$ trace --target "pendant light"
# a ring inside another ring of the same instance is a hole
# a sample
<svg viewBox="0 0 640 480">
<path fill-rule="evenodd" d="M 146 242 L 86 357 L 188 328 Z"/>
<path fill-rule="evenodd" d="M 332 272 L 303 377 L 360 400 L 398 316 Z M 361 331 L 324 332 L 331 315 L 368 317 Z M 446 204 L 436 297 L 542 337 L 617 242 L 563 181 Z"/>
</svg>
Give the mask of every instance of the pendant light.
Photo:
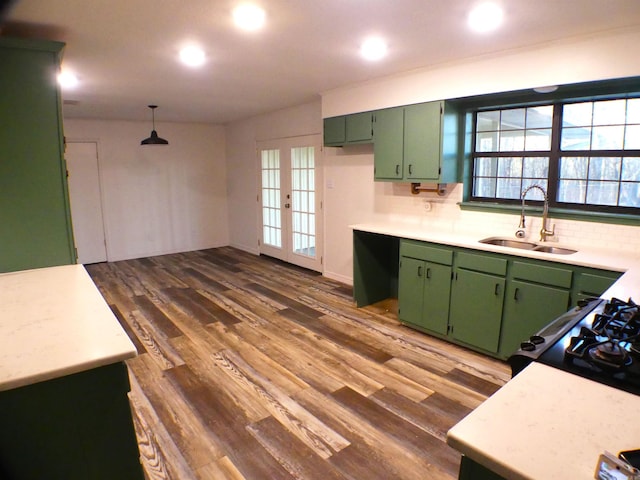
<svg viewBox="0 0 640 480">
<path fill-rule="evenodd" d="M 152 112 L 152 116 L 153 128 L 149 137 L 141 141 L 141 145 L 168 145 L 169 142 L 163 138 L 159 137 L 155 129 L 155 117 L 154 112 L 158 105 L 148 105 Z"/>
</svg>

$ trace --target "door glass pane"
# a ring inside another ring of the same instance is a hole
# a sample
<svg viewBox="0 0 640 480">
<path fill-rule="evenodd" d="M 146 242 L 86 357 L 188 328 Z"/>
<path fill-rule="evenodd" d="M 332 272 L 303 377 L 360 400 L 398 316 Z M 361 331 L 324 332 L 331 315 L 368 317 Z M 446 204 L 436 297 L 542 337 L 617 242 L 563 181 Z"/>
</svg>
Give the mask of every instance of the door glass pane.
<svg viewBox="0 0 640 480">
<path fill-rule="evenodd" d="M 263 150 L 261 153 L 262 177 L 262 195 L 263 221 L 263 243 L 270 246 L 282 248 L 282 228 L 280 214 L 280 153 L 278 149 L 272 150 Z"/>
<path fill-rule="evenodd" d="M 293 252 L 297 254 L 315 258 L 316 254 L 315 247 L 315 224 L 311 227 L 310 222 L 315 220 L 315 215 L 308 215 L 315 212 L 314 206 L 310 200 L 315 198 L 314 155 L 315 151 L 314 147 L 296 147 L 291 149 L 292 187 L 292 204 L 293 226 L 292 236 L 293 244 Z"/>
</svg>

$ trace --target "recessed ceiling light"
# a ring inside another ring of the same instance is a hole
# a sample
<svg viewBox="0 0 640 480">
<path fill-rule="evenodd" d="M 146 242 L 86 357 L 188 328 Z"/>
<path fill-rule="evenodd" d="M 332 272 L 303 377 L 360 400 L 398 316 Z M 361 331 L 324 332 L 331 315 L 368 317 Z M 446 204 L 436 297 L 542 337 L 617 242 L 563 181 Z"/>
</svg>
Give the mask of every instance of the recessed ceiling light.
<svg viewBox="0 0 640 480">
<path fill-rule="evenodd" d="M 57 75 L 57 80 L 62 89 L 72 89 L 76 87 L 79 82 L 78 78 L 75 73 L 69 70 L 63 70 Z"/>
<path fill-rule="evenodd" d="M 192 45 L 184 47 L 180 51 L 180 60 L 186 65 L 192 67 L 197 67 L 202 66 L 205 62 L 205 54 L 203 50 L 199 47 Z"/>
<path fill-rule="evenodd" d="M 363 58 L 367 59 L 365 60 L 375 61 L 379 60 L 386 56 L 388 48 L 386 42 L 382 38 L 378 37 L 370 37 L 363 42 L 361 46 L 360 52 Z"/>
<path fill-rule="evenodd" d="M 533 89 L 535 92 L 544 94 L 551 93 L 555 92 L 559 87 L 556 85 L 550 85 L 548 86 L 536 87 Z"/>
<path fill-rule="evenodd" d="M 238 27 L 248 31 L 254 31 L 259 29 L 264 25 L 266 18 L 266 13 L 262 8 L 254 4 L 241 4 L 233 10 L 233 18 L 235 23 Z"/>
<path fill-rule="evenodd" d="M 482 33 L 492 31 L 498 28 L 502 22 L 503 18 L 503 12 L 501 8 L 494 3 L 488 2 L 477 5 L 469 14 L 468 21 L 470 28 L 477 32 Z"/>
</svg>

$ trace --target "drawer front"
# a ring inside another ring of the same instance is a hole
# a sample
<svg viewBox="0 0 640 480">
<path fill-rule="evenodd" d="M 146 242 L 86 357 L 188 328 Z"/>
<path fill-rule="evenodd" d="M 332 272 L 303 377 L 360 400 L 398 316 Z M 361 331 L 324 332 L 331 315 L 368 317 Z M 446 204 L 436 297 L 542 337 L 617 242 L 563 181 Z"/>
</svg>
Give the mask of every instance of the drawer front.
<svg viewBox="0 0 640 480">
<path fill-rule="evenodd" d="M 568 269 L 555 267 L 531 264 L 530 263 L 514 261 L 512 270 L 513 278 L 542 284 L 564 288 L 570 288 L 571 286 L 573 271 Z"/>
<path fill-rule="evenodd" d="M 591 274 L 579 274 L 576 280 L 577 292 L 600 296 L 605 291 L 616 281 L 615 273 L 611 272 L 611 276 L 606 276 L 603 271 L 603 275 Z"/>
<path fill-rule="evenodd" d="M 402 240 L 400 248 L 400 255 L 430 262 L 446 265 L 452 265 L 453 259 L 453 251 L 445 248 L 440 248 L 424 242 L 406 240 Z"/>
<path fill-rule="evenodd" d="M 461 268 L 497 275 L 504 276 L 506 275 L 507 267 L 507 260 L 502 258 L 498 258 L 464 252 L 459 252 L 457 255 L 457 266 Z"/>
</svg>

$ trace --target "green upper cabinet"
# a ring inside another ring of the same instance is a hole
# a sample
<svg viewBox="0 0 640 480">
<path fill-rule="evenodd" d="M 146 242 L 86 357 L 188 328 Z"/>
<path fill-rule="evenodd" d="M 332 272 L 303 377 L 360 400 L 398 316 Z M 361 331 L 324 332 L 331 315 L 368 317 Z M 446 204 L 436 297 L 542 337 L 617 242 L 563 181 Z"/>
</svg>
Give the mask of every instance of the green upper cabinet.
<svg viewBox="0 0 640 480">
<path fill-rule="evenodd" d="M 401 180 L 403 176 L 404 120 L 404 107 L 398 107 L 377 111 L 374 116 L 374 175 L 376 180 Z"/>
<path fill-rule="evenodd" d="M 328 118 L 324 119 L 324 145 L 329 146 L 343 146 L 353 144 L 358 144 L 371 143 L 373 140 L 373 135 L 372 122 L 373 116 L 372 112 L 364 112 L 360 113 Z"/>
<path fill-rule="evenodd" d="M 66 171 L 63 155 L 63 140 L 61 114 L 61 101 L 56 79 L 60 63 L 61 43 L 0 38 L 0 63 L 2 70 L 0 77 L 0 114 L 2 118 L 0 135 L 0 272 L 4 272 L 75 263 L 75 251 L 71 226 Z"/>
<path fill-rule="evenodd" d="M 392 181 L 452 183 L 457 182 L 458 148 L 458 124 L 459 118 L 456 110 L 446 101 L 436 101 L 376 111 L 374 115 L 374 148 L 375 180 Z"/>
<path fill-rule="evenodd" d="M 346 140 L 346 116 L 340 116 L 323 119 L 324 141 L 324 145 L 329 146 L 343 146 Z"/>
</svg>

